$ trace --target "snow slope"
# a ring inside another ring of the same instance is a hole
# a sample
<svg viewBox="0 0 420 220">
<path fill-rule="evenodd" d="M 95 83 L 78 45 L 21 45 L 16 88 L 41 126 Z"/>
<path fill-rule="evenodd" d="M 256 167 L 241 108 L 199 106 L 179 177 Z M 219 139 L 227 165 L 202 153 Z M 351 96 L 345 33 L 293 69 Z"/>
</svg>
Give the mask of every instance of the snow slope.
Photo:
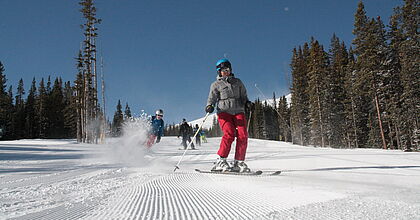
<svg viewBox="0 0 420 220">
<path fill-rule="evenodd" d="M 205 121 L 204 120 L 206 118 L 204 117 L 200 118 L 189 122 L 188 123 L 194 127 L 195 127 L 196 123 L 197 124 L 200 126 L 203 122 L 203 128 L 205 129 L 209 129 L 212 128 L 214 117 L 217 121 L 217 114 L 215 113 L 211 113 L 213 114 L 209 114 L 209 115 Z"/>
<path fill-rule="evenodd" d="M 211 138 L 197 150 L 187 151 L 179 170 L 173 173 L 174 166 L 181 157 L 183 150 L 178 150 L 181 141 L 175 137 L 163 137 L 162 141 L 149 150 L 143 148 L 136 138 L 114 139 L 103 145 L 78 144 L 71 140 L 25 140 L 0 142 L 0 219 L 382 219 L 420 219 L 420 153 L 413 152 L 387 151 L 376 149 L 339 149 L 304 147 L 285 143 L 250 139 L 246 163 L 253 169 L 266 171 L 283 170 L 281 176 L 234 176 L 211 174 L 202 174 L 194 172 L 194 168 L 209 169 L 216 158 L 215 154 L 220 138 Z"/>
</svg>

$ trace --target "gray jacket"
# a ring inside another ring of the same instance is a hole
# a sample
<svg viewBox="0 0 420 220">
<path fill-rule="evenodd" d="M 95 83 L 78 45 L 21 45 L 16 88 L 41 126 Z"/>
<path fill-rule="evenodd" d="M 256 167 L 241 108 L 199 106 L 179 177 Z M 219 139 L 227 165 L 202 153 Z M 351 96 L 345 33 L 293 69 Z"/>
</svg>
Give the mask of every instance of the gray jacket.
<svg viewBox="0 0 420 220">
<path fill-rule="evenodd" d="M 224 77 L 218 76 L 216 81 L 212 83 L 207 101 L 207 105 L 215 106 L 217 103 L 217 113 L 224 112 L 231 114 L 236 114 L 240 113 L 245 112 L 245 105 L 248 100 L 247 93 L 244 85 L 240 79 L 237 78 L 236 79 L 232 73 L 230 76 Z"/>
</svg>

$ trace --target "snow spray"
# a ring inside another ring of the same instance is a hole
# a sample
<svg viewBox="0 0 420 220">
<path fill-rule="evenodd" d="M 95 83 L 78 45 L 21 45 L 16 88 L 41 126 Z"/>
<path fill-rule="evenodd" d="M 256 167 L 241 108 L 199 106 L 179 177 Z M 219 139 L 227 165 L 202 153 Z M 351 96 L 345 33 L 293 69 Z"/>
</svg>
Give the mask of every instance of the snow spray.
<svg viewBox="0 0 420 220">
<path fill-rule="evenodd" d="M 105 153 L 105 156 L 108 162 L 125 165 L 132 166 L 144 166 L 150 163 L 151 158 L 150 154 L 151 150 L 145 147 L 145 144 L 147 140 L 150 129 L 150 116 L 149 116 L 143 112 L 140 117 L 133 117 L 126 120 L 123 124 L 121 137 L 109 139 L 108 143 L 105 144 L 107 149 Z"/>
</svg>

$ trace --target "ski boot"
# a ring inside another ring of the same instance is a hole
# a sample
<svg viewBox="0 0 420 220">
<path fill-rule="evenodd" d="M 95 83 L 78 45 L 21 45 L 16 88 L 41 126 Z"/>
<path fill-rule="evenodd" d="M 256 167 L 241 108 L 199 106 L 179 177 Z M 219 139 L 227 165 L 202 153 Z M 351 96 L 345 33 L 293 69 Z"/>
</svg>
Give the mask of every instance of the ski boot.
<svg viewBox="0 0 420 220">
<path fill-rule="evenodd" d="M 218 158 L 211 170 L 211 171 L 222 172 L 230 171 L 231 167 L 229 165 L 226 160 L 226 158 L 221 157 L 219 158 Z"/>
<path fill-rule="evenodd" d="M 233 164 L 233 167 L 231 169 L 232 172 L 249 172 L 251 171 L 248 167 L 244 161 L 236 160 L 235 160 Z"/>
</svg>

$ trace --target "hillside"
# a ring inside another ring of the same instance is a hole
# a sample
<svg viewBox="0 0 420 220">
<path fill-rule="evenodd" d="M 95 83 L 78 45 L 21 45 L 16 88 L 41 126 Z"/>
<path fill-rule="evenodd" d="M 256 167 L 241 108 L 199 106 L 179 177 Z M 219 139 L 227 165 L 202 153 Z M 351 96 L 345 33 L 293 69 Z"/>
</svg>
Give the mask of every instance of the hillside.
<svg viewBox="0 0 420 220">
<path fill-rule="evenodd" d="M 180 166 L 180 170 L 173 172 L 174 167 L 184 151 L 178 150 L 181 141 L 175 137 L 164 137 L 161 142 L 149 150 L 141 147 L 142 137 L 136 136 L 112 139 L 105 145 L 78 144 L 71 140 L 25 140 L 0 142 L 0 219 L 183 219 L 399 219 L 420 219 L 420 153 L 413 152 L 387 151 L 376 149 L 339 149 L 304 147 L 278 142 L 250 139 L 246 163 L 253 169 L 265 171 L 283 170 L 280 176 L 261 176 L 251 177 L 196 173 L 194 168 L 209 169 L 215 160 L 217 148 L 220 138 L 209 138 L 209 143 L 204 144 L 197 150 L 187 152 Z"/>
</svg>

